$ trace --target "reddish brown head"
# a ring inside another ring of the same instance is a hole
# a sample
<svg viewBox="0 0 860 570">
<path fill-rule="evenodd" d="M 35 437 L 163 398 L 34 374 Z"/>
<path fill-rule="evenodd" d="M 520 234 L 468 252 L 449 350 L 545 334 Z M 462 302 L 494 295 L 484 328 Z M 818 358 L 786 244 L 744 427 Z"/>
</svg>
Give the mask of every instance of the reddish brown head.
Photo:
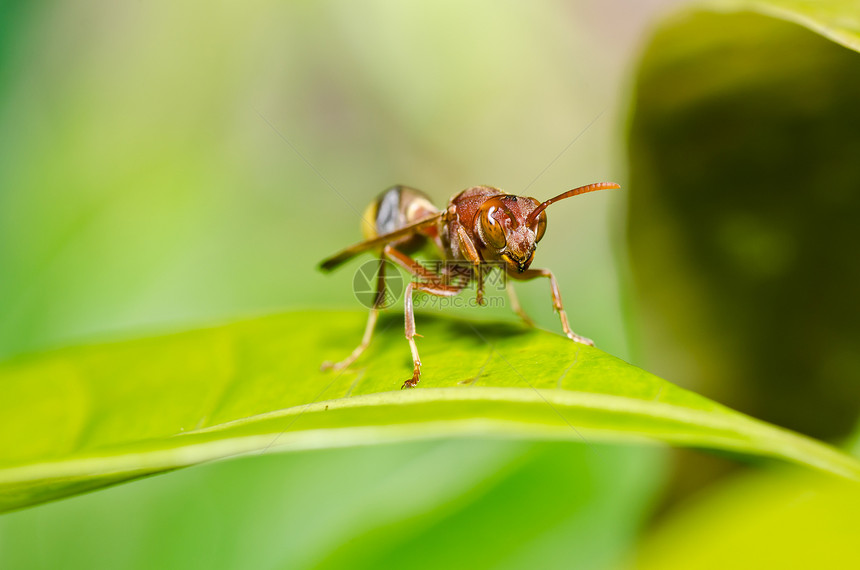
<svg viewBox="0 0 860 570">
<path fill-rule="evenodd" d="M 487 199 L 480 207 L 474 220 L 474 233 L 479 239 L 482 256 L 485 260 L 505 260 L 508 272 L 522 273 L 528 269 L 534 257 L 536 246 L 545 233 L 547 221 L 545 209 L 552 203 L 573 196 L 602 189 L 621 188 L 615 183 L 596 183 L 565 192 L 542 203 L 535 199 L 504 194 Z"/>
</svg>

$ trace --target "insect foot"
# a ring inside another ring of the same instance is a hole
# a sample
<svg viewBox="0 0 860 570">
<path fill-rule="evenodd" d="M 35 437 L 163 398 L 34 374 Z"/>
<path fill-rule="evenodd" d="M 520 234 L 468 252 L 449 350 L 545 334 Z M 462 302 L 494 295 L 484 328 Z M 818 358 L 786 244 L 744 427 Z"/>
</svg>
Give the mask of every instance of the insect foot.
<svg viewBox="0 0 860 570">
<path fill-rule="evenodd" d="M 590 346 L 594 346 L 594 341 L 586 337 L 581 336 L 571 332 L 566 335 L 571 339 L 576 342 Z"/>
<path fill-rule="evenodd" d="M 349 364 L 345 364 L 342 362 L 338 362 L 328 361 L 328 360 L 321 363 L 320 368 L 321 371 L 332 370 L 339 371 L 346 367 Z"/>
<path fill-rule="evenodd" d="M 416 387 L 420 380 L 420 362 L 415 364 L 412 378 L 405 381 L 401 387 L 401 389 L 412 388 Z"/>
</svg>

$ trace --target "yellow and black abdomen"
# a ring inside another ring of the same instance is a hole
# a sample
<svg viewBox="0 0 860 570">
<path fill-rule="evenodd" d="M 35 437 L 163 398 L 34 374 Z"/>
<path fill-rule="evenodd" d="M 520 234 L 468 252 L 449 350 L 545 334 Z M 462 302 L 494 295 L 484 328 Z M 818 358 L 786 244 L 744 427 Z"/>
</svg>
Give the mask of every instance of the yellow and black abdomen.
<svg viewBox="0 0 860 570">
<path fill-rule="evenodd" d="M 443 223 L 443 213 L 433 205 L 425 194 L 417 190 L 402 186 L 395 186 L 380 194 L 363 213 L 361 222 L 364 241 L 353 245 L 322 261 L 319 266 L 322 271 L 330 271 L 360 253 L 373 250 L 379 252 L 387 245 L 395 245 L 397 249 L 405 253 L 414 253 L 420 250 L 432 240 L 436 250 L 441 250 L 440 229 Z"/>
<path fill-rule="evenodd" d="M 392 232 L 418 221 L 439 213 L 439 209 L 432 203 L 427 195 L 418 190 L 404 186 L 395 186 L 383 192 L 369 205 L 363 214 L 361 226 L 363 237 L 367 240 Z M 402 251 L 413 251 L 421 248 L 427 241 L 427 234 L 417 233 L 390 243 L 397 245 Z"/>
</svg>

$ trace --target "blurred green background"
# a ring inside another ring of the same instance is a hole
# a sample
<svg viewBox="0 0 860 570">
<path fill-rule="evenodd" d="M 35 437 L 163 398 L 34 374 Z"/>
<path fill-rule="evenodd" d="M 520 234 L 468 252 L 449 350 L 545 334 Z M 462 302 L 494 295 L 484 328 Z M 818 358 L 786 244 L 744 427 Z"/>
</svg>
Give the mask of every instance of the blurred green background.
<svg viewBox="0 0 860 570">
<path fill-rule="evenodd" d="M 535 264 L 556 271 L 573 327 L 609 352 L 744 411 L 833 441 L 846 436 L 856 422 L 857 326 L 851 219 L 855 209 L 857 120 L 856 54 L 791 25 L 759 18 L 674 20 L 650 42 L 656 20 L 683 0 L 514 3 L 393 2 L 112 3 L 96 0 L 86 3 L 2 4 L 0 23 L 0 358 L 67 344 L 177 329 L 255 314 L 301 308 L 360 308 L 351 290 L 354 261 L 331 276 L 315 271 L 316 262 L 359 238 L 359 213 L 378 192 L 398 182 L 425 190 L 439 205 L 465 187 L 483 183 L 542 198 L 594 181 L 619 181 L 623 188 L 554 205 Z M 678 501 L 730 464 L 687 454 L 673 479 L 665 450 L 648 447 L 472 440 L 439 441 L 246 458 L 195 467 L 0 517 L 0 567 L 395 567 L 608 568 L 624 562 L 667 495 Z M 545 282 L 519 286 L 522 304 L 542 327 L 558 330 Z M 657 568 L 679 536 L 695 544 L 709 540 L 680 521 L 667 525 L 646 553 Z M 819 345 L 780 341 L 784 330 L 814 331 Z M 829 236 L 824 249 L 802 249 L 786 236 Z M 472 309 L 469 318 L 514 320 L 507 309 Z M 797 495 L 794 478 L 778 474 L 778 480 Z M 731 511 L 709 519 L 715 527 L 739 511 Z M 831 192 L 809 195 L 833 180 Z"/>
<path fill-rule="evenodd" d="M 360 308 L 351 290 L 355 261 L 331 276 L 317 272 L 316 262 L 360 238 L 358 215 L 380 191 L 399 182 L 427 191 L 439 205 L 467 186 L 486 184 L 544 199 L 575 186 L 603 180 L 624 182 L 622 143 L 626 68 L 659 2 L 504 3 L 406 2 L 94 3 L 5 4 L 0 63 L 0 358 L 71 343 L 162 331 L 294 308 Z M 472 565 L 568 567 L 573 556 L 579 567 L 599 568 L 619 561 L 653 501 L 663 463 L 658 449 L 466 440 L 301 453 L 205 465 L 0 517 L 0 567 L 310 567 L 325 563 L 348 567 Z M 556 271 L 574 328 L 617 356 L 629 356 L 611 240 L 619 241 L 621 192 L 585 196 L 553 207 L 536 263 Z M 542 327 L 558 330 L 545 282 L 520 285 L 520 300 Z M 506 309 L 462 310 L 472 318 L 513 318 Z"/>
<path fill-rule="evenodd" d="M 0 103 L 2 274 L 0 356 L 131 330 L 159 329 L 294 307 L 357 307 L 350 288 L 353 265 L 332 276 L 315 271 L 317 261 L 360 238 L 358 213 L 382 190 L 398 182 L 425 190 L 441 205 L 465 187 L 484 183 L 545 198 L 580 184 L 620 178 L 620 80 L 633 40 L 618 31 L 612 12 L 596 2 L 573 6 L 558 2 L 535 6 L 379 1 L 358 5 L 348 2 L 257 2 L 238 4 L 60 3 L 6 8 Z M 613 352 L 624 351 L 616 276 L 611 259 L 607 210 L 624 197 L 606 192 L 555 206 L 538 262 L 559 272 L 574 323 Z M 546 327 L 557 327 L 542 283 L 523 287 L 526 305 Z M 538 179 L 538 175 L 593 120 L 581 138 Z"/>
</svg>

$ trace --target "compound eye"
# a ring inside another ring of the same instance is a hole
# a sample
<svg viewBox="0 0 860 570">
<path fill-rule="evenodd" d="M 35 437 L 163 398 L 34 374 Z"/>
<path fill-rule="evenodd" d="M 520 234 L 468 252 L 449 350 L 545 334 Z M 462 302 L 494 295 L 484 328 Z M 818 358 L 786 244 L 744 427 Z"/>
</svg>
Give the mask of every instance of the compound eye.
<svg viewBox="0 0 860 570">
<path fill-rule="evenodd" d="M 504 229 L 499 221 L 494 218 L 494 215 L 498 209 L 495 205 L 491 205 L 481 209 L 480 218 L 481 231 L 482 237 L 486 245 L 493 248 L 501 250 L 506 246 L 506 238 Z"/>
<path fill-rule="evenodd" d="M 536 223 L 536 228 L 534 229 L 536 236 L 535 242 L 539 242 L 544 235 L 546 230 L 547 220 L 546 211 L 540 213 L 538 219 Z"/>
</svg>

